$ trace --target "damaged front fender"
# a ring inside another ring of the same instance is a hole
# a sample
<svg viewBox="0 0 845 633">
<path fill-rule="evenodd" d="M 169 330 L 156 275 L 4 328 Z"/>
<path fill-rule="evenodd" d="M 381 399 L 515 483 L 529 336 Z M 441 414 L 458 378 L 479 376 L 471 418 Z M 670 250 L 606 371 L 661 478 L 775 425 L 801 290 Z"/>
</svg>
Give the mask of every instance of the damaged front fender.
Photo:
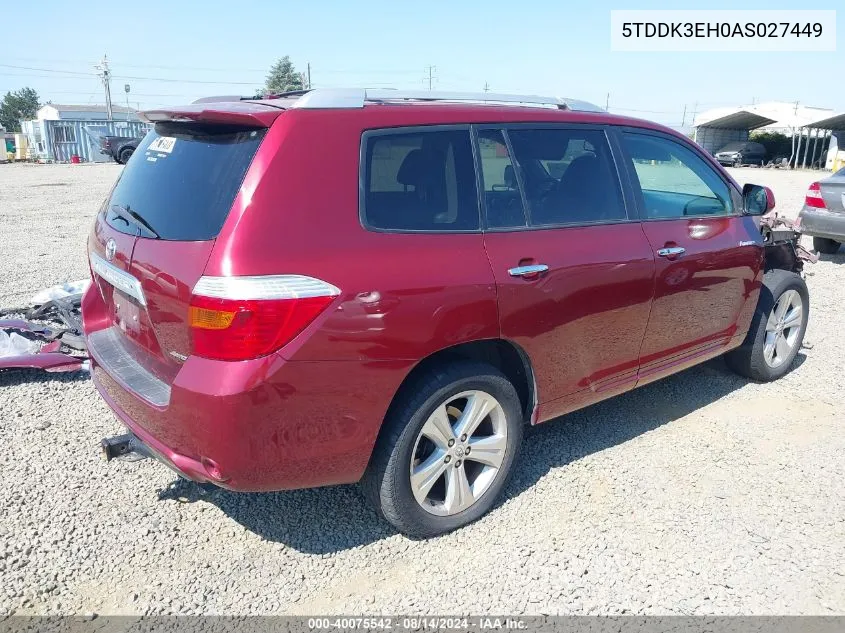
<svg viewBox="0 0 845 633">
<path fill-rule="evenodd" d="M 762 217 L 760 221 L 760 228 L 765 244 L 765 270 L 782 269 L 801 274 L 805 262 L 814 263 L 818 262 L 818 256 L 804 247 L 800 244 L 801 233 L 797 224 L 786 218 L 775 213 L 771 213 Z"/>
</svg>

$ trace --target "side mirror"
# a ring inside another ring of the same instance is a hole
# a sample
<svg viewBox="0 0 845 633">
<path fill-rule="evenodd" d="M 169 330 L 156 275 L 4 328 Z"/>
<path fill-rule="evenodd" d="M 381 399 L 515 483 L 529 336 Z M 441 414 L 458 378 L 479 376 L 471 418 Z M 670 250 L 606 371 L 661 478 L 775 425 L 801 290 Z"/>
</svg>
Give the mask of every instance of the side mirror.
<svg viewBox="0 0 845 633">
<path fill-rule="evenodd" d="M 743 201 L 744 205 L 743 214 L 753 216 L 760 216 L 764 215 L 775 208 L 775 198 L 772 190 L 768 187 L 750 184 L 746 184 L 743 188 Z"/>
</svg>

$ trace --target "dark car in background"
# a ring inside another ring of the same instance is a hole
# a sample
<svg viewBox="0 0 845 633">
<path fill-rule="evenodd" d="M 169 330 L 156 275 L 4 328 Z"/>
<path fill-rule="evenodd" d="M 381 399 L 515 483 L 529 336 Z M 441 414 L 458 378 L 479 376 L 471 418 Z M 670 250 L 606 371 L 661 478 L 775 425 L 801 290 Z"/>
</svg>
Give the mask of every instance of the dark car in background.
<svg viewBox="0 0 845 633">
<path fill-rule="evenodd" d="M 114 136 L 102 136 L 100 139 L 100 153 L 111 156 L 118 164 L 125 164 L 129 159 L 137 148 L 139 144 L 143 139 L 143 136 L 134 137 Z"/>
<path fill-rule="evenodd" d="M 736 141 L 728 144 L 721 148 L 715 155 L 716 160 L 722 165 L 733 166 L 738 166 L 744 164 L 760 164 L 766 159 L 766 148 L 760 143 L 748 141 Z"/>
<path fill-rule="evenodd" d="M 804 206 L 799 215 L 799 219 L 802 230 L 805 234 L 813 237 L 814 250 L 824 254 L 836 254 L 845 239 L 845 167 L 827 178 L 811 184 L 806 194 Z"/>
</svg>

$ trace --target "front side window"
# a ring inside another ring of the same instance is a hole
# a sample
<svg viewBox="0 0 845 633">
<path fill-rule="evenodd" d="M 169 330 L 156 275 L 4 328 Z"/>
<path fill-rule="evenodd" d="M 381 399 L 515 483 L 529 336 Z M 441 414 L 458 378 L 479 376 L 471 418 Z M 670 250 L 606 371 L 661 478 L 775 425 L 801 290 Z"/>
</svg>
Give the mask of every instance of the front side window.
<svg viewBox="0 0 845 633">
<path fill-rule="evenodd" d="M 532 129 L 520 128 L 507 130 L 516 161 L 519 165 L 531 226 L 578 224 L 619 221 L 627 218 L 620 187 L 606 137 L 602 131 L 585 129 Z"/>
<path fill-rule="evenodd" d="M 375 134 L 367 137 L 364 170 L 362 215 L 366 226 L 376 229 L 402 231 L 429 231 L 446 232 L 479 230 L 479 216 L 474 167 L 469 130 L 415 130 L 410 132 Z"/>
<path fill-rule="evenodd" d="M 631 161 L 641 189 L 645 218 L 650 219 L 730 215 L 734 211 L 729 187 L 719 176 L 716 171 L 692 150 L 678 142 L 662 137 L 627 132 L 622 134 L 623 143 Z"/>
</svg>

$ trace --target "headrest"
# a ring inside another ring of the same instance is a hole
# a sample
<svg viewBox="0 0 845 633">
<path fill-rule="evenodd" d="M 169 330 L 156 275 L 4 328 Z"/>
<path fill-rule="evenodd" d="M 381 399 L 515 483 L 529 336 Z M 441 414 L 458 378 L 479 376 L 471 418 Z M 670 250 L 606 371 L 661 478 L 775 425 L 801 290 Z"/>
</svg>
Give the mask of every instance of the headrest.
<svg viewBox="0 0 845 633">
<path fill-rule="evenodd" d="M 435 152 L 418 149 L 414 149 L 409 152 L 404 159 L 397 173 L 397 182 L 404 185 L 419 185 L 425 183 L 426 180 L 431 179 L 433 174 L 442 161 Z"/>
<path fill-rule="evenodd" d="M 505 166 L 504 170 L 503 175 L 504 184 L 513 189 L 517 189 L 517 184 L 514 167 L 510 164 Z"/>
</svg>

